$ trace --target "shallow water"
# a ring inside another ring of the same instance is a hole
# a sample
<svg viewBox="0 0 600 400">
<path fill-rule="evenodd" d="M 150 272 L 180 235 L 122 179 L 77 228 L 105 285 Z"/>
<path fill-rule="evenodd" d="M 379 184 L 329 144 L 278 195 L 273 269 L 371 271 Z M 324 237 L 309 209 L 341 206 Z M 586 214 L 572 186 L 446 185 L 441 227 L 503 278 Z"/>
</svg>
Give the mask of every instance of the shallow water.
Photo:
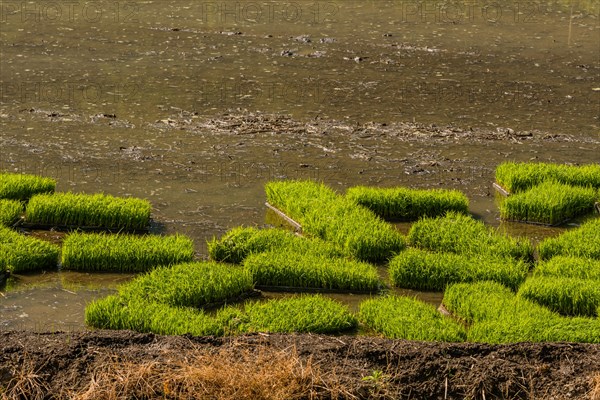
<svg viewBox="0 0 600 400">
<path fill-rule="evenodd" d="M 499 222 L 492 183 L 495 165 L 505 160 L 583 163 L 600 162 L 600 63 L 600 4 L 592 1 L 504 2 L 463 1 L 418 3 L 411 1 L 198 2 L 191 0 L 131 1 L 123 2 L 2 2 L 0 20 L 0 170 L 52 175 L 59 181 L 57 189 L 139 196 L 153 202 L 153 215 L 161 232 L 182 232 L 194 238 L 199 255 L 206 256 L 205 241 L 238 225 L 274 225 L 264 206 L 263 184 L 271 179 L 306 178 L 322 180 L 340 191 L 357 184 L 460 189 L 469 195 L 472 211 L 478 218 L 511 234 L 529 236 L 536 242 L 562 230 Z M 35 275 L 10 284 L 11 290 L 2 290 L 0 321 L 8 327 L 82 322 L 84 304 L 112 289 L 78 288 L 73 296 L 61 283 L 62 272 Z M 113 288 L 122 277 L 104 278 L 102 287 Z M 355 307 L 357 296 L 342 299 Z M 96 282 L 97 276 L 81 277 L 81 281 Z M 60 241 L 58 233 L 39 234 Z"/>
</svg>

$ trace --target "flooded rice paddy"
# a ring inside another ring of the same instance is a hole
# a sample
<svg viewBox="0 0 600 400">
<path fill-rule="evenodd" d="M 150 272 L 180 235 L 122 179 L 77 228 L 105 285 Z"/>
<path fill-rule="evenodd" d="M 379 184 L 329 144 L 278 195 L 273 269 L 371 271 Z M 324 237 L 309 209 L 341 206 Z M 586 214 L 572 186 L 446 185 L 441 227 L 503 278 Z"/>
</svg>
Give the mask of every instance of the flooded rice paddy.
<svg viewBox="0 0 600 400">
<path fill-rule="evenodd" d="M 592 1 L 491 2 L 481 1 L 331 1 L 259 2 L 172 0 L 131 2 L 2 2 L 0 37 L 0 170 L 48 175 L 58 179 L 57 190 L 143 197 L 154 204 L 152 232 L 180 232 L 193 237 L 199 258 L 207 257 L 205 241 L 239 225 L 276 225 L 282 223 L 266 210 L 263 186 L 270 179 L 305 178 L 322 180 L 341 192 L 352 185 L 406 186 L 422 188 L 452 188 L 464 191 L 471 201 L 470 209 L 478 218 L 511 234 L 528 236 L 535 242 L 566 229 L 498 222 L 498 200 L 492 186 L 495 165 L 505 160 L 586 163 L 600 162 L 600 4 Z M 85 303 L 111 292 L 131 275 L 47 272 L 24 276 L 12 276 L 0 293 L 0 327 L 48 330 L 82 329 Z M 335 296 L 355 308 L 363 296 Z M 420 297 L 439 305 L 441 294 L 415 293 Z M 61 234 L 33 232 L 59 242 Z M 400 224 L 399 229 L 405 233 L 410 225 Z"/>
</svg>

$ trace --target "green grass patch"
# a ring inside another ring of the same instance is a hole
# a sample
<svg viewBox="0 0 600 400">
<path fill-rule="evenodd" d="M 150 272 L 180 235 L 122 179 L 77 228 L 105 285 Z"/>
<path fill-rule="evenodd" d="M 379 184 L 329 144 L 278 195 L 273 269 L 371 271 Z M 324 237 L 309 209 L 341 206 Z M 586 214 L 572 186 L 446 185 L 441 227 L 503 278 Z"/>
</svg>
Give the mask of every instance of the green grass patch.
<svg viewBox="0 0 600 400">
<path fill-rule="evenodd" d="M 0 226 L 11 226 L 15 224 L 19 219 L 23 211 L 23 205 L 20 201 L 16 200 L 0 199 Z"/>
<path fill-rule="evenodd" d="M 533 258 L 533 247 L 527 238 L 513 238 L 509 236 L 500 234 L 492 228 L 485 226 L 482 222 L 474 220 L 472 217 L 450 211 L 443 217 L 421 219 L 413 224 L 408 235 L 409 243 L 413 246 L 437 252 L 449 252 L 471 256 L 476 255 L 486 255 L 496 257 L 510 257 L 530 262 Z"/>
<path fill-rule="evenodd" d="M 219 318 L 207 314 L 201 310 L 190 308 L 176 307 L 158 303 L 145 302 L 134 299 L 125 299 L 116 295 L 112 295 L 92 302 L 85 307 L 85 322 L 88 326 L 100 329 L 129 330 L 145 333 L 152 333 L 166 335 L 180 335 L 187 334 L 199 336 L 222 336 L 229 333 L 226 329 L 226 324 L 220 323 Z"/>
<path fill-rule="evenodd" d="M 538 223 L 553 225 L 562 223 L 570 219 L 593 211 L 597 195 L 596 190 L 590 187 L 577 187 L 551 181 L 546 181 L 526 191 L 512 195 L 503 200 L 500 206 L 500 214 L 502 219 L 509 220 Z"/>
<path fill-rule="evenodd" d="M 562 341 L 600 343 L 600 320 L 596 318 L 572 317 L 564 317 L 536 303 L 516 295 L 509 289 L 495 282 L 479 282 L 477 283 L 462 283 L 449 286 L 445 293 L 443 302 L 447 309 L 470 324 L 467 330 L 467 340 L 475 342 L 495 343 L 536 342 L 551 342 Z"/>
<path fill-rule="evenodd" d="M 296 235 L 289 231 L 281 229 L 259 229 L 252 227 L 238 227 L 230 230 L 219 239 L 214 238 L 208 242 L 208 251 L 212 260 L 237 264 L 244 262 L 245 258 L 251 254 L 274 250 L 286 252 L 286 251 L 303 252 L 310 251 L 334 257 L 343 255 L 343 252 L 335 248 L 333 244 L 325 242 L 317 238 L 307 238 Z"/>
<path fill-rule="evenodd" d="M 534 276 L 560 277 L 586 279 L 600 281 L 600 260 L 576 257 L 564 256 L 556 256 L 549 260 L 538 263 L 534 271 Z"/>
<path fill-rule="evenodd" d="M 51 226 L 84 227 L 132 231 L 139 230 L 146 230 L 149 226 L 151 210 L 151 204 L 146 200 L 135 198 L 120 198 L 102 194 L 94 194 L 56 193 L 49 195 L 37 195 L 31 198 L 26 208 L 26 219 L 28 223 Z"/>
<path fill-rule="evenodd" d="M 120 287 L 119 292 L 123 298 L 133 298 L 146 302 L 167 304 L 171 306 L 190 307 L 200 308 L 211 304 L 223 302 L 237 298 L 253 290 L 253 281 L 250 272 L 240 267 L 212 262 L 195 262 L 176 265 L 164 268 L 158 268 L 127 283 Z"/>
<path fill-rule="evenodd" d="M 443 303 L 448 310 L 468 323 L 480 322 L 487 320 L 498 320 L 505 316 L 513 316 L 518 319 L 531 315 L 535 316 L 541 319 L 548 318 L 553 318 L 557 315 L 548 309 L 531 302 L 524 299 L 518 299 L 513 291 L 499 283 L 495 282 L 485 282 L 465 283 L 460 283 L 448 286 L 444 294 Z"/>
<path fill-rule="evenodd" d="M 35 194 L 46 193 L 50 193 L 54 192 L 56 184 L 55 180 L 50 178 L 24 174 L 4 173 L 0 173 L 0 199 L 9 199 L 22 201 L 26 201 Z"/>
<path fill-rule="evenodd" d="M 509 258 L 499 258 L 483 256 L 467 256 L 451 253 L 434 253 L 418 249 L 411 248 L 406 250 L 393 258 L 389 265 L 390 278 L 394 285 L 398 287 L 421 290 L 442 291 L 450 284 L 462 282 L 493 281 L 501 283 L 516 290 L 525 279 L 529 270 L 529 265 L 521 260 L 517 260 Z"/>
<path fill-rule="evenodd" d="M 398 339 L 455 342 L 465 341 L 466 335 L 464 328 L 451 318 L 442 315 L 431 305 L 413 298 L 394 296 L 387 296 L 364 301 L 360 305 L 359 320 L 373 330 L 380 333 L 389 338 Z"/>
<path fill-rule="evenodd" d="M 318 295 L 302 295 L 272 301 L 248 303 L 245 307 L 245 312 L 248 316 L 249 324 L 246 331 L 253 332 L 272 332 L 289 333 L 293 332 L 304 333 L 337 333 L 354 329 L 357 325 L 357 319 L 345 306 L 329 298 Z"/>
<path fill-rule="evenodd" d="M 0 271 L 5 270 L 15 273 L 45 269 L 57 269 L 59 247 L 48 242 L 38 239 L 22 235 L 10 229 L 4 227 L 0 227 Z"/>
<path fill-rule="evenodd" d="M 385 261 L 405 247 L 405 238 L 390 225 L 377 216 L 371 211 L 337 194 L 325 185 L 309 181 L 278 181 L 267 183 L 265 187 L 268 202 L 281 210 L 302 225 L 303 232 L 330 242 L 343 249 L 345 253 L 358 259 L 365 261 L 380 262 Z"/>
<path fill-rule="evenodd" d="M 308 288 L 313 288 L 365 292 L 376 292 L 383 286 L 375 266 L 367 263 L 341 258 L 334 258 L 312 251 L 307 252 L 287 251 L 270 251 L 262 253 L 254 254 L 245 259 L 244 264 L 251 272 L 257 286 Z"/>
<path fill-rule="evenodd" d="M 545 163 L 521 163 L 507 162 L 499 165 L 496 169 L 496 182 L 511 193 L 515 193 L 524 191 L 545 181 L 554 181 L 569 185 L 578 186 L 600 188 L 600 164 L 592 164 L 580 166 L 575 166 Z"/>
<path fill-rule="evenodd" d="M 173 306 L 162 303 L 140 301 L 138 298 L 124 298 L 115 294 L 92 302 L 86 306 L 85 321 L 88 326 L 101 329 L 127 329 L 147 333 L 170 335 L 180 335 L 187 334 L 199 336 L 213 335 L 218 336 L 239 334 L 247 332 L 314 333 L 338 333 L 353 329 L 357 326 L 356 318 L 342 305 L 330 299 L 319 296 L 305 296 L 249 303 L 243 308 L 228 306 L 222 308 L 212 315 L 194 308 Z"/>
<path fill-rule="evenodd" d="M 166 266 L 191 261 L 194 255 L 193 241 L 182 235 L 165 236 L 145 235 L 141 236 L 124 234 L 89 233 L 73 232 L 66 237 L 63 243 L 62 256 L 62 268 L 69 270 L 131 272 L 143 272 L 158 266 Z"/>
<path fill-rule="evenodd" d="M 379 216 L 387 220 L 408 221 L 416 220 L 422 217 L 434 217 L 443 215 L 448 211 L 468 213 L 469 200 L 464 194 L 456 190 L 435 189 L 429 190 L 420 190 L 401 187 L 391 188 L 382 188 L 359 186 L 347 189 L 346 197 L 355 203 L 369 209 Z"/>
<path fill-rule="evenodd" d="M 554 277 L 533 277 L 526 280 L 524 284 L 520 287 L 518 294 L 524 298 L 535 302 L 563 315 L 580 316 L 588 316 L 593 317 L 597 316 L 597 310 L 600 305 L 600 282 L 592 280 L 574 278 Z"/>
<path fill-rule="evenodd" d="M 546 260 L 558 255 L 580 257 L 587 258 L 600 259 L 600 218 L 587 221 L 578 228 L 569 230 L 555 238 L 549 238 L 544 240 L 539 244 L 538 249 L 540 259 Z"/>
</svg>

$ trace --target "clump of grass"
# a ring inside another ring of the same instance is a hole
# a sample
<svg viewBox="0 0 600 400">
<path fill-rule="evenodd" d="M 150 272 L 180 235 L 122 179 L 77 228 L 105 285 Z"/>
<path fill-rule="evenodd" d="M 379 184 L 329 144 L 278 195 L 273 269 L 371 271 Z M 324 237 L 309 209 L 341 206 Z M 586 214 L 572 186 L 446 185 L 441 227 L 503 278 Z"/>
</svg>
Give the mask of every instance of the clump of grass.
<svg viewBox="0 0 600 400">
<path fill-rule="evenodd" d="M 171 306 L 192 307 L 199 308 L 214 303 L 223 302 L 234 299 L 253 290 L 253 281 L 250 272 L 240 267 L 233 267 L 229 265 L 212 262 L 196 262 L 180 264 L 165 268 L 158 268 L 129 282 L 119 288 L 119 293 L 124 298 L 134 298 L 140 301 L 167 304 Z"/>
<path fill-rule="evenodd" d="M 530 262 L 533 258 L 533 247 L 527 238 L 513 238 L 509 236 L 500 234 L 492 228 L 485 226 L 482 222 L 474 220 L 472 217 L 450 211 L 443 217 L 421 219 L 412 225 L 408 235 L 409 243 L 413 246 L 437 252 L 449 252 L 466 255 L 485 255 L 497 257 L 510 257 Z"/>
<path fill-rule="evenodd" d="M 593 317 L 597 316 L 597 308 L 600 307 L 600 285 L 598 281 L 574 278 L 554 277 L 533 277 L 526 280 L 524 284 L 520 287 L 518 294 L 524 298 L 535 302 L 563 315 L 580 316 L 588 316 Z"/>
<path fill-rule="evenodd" d="M 0 199 L 0 226 L 11 226 L 15 224 L 19 219 L 23 211 L 23 206 L 21 202 L 17 200 Z"/>
<path fill-rule="evenodd" d="M 556 314 L 550 310 L 524 299 L 518 300 L 514 292 L 500 283 L 488 281 L 468 283 L 459 283 L 451 285 L 445 290 L 443 303 L 448 310 L 469 323 L 479 322 L 487 320 L 498 320 L 507 315 L 512 315 L 516 318 L 525 317 L 529 315 L 534 315 L 541 319 L 546 318 L 553 318 Z"/>
<path fill-rule="evenodd" d="M 526 191 L 512 195 L 503 200 L 500 206 L 501 219 L 554 225 L 562 223 L 571 218 L 585 214 L 593 210 L 597 194 L 595 189 L 588 187 L 575 187 L 552 181 L 546 181 Z"/>
<path fill-rule="evenodd" d="M 365 291 L 374 292 L 378 291 L 382 285 L 376 268 L 370 264 L 342 258 L 333 258 L 313 251 L 305 252 L 289 251 L 285 252 L 279 251 L 270 251 L 262 253 L 254 254 L 245 259 L 244 264 L 251 272 L 257 286 L 308 288 L 330 289 L 365 292 Z"/>
<path fill-rule="evenodd" d="M 55 180 L 47 177 L 41 177 L 33 175 L 8 173 L 0 173 L 0 199 L 9 199 L 22 201 L 26 201 L 35 194 L 44 193 L 50 193 L 54 192 L 56 184 Z"/>
<path fill-rule="evenodd" d="M 213 335 L 217 336 L 230 335 L 248 332 L 276 332 L 287 333 L 291 332 L 308 333 L 338 333 L 355 328 L 357 324 L 355 317 L 341 304 L 321 296 L 304 296 L 249 303 L 242 309 L 230 306 L 221 308 L 214 315 L 210 315 L 201 310 L 187 307 L 177 307 L 162 303 L 146 302 L 136 298 L 124 298 L 115 294 L 88 304 L 85 311 L 85 321 L 88 326 L 101 329 L 127 329 L 140 332 L 173 335 L 189 334 L 199 336 Z"/>
<path fill-rule="evenodd" d="M 318 295 L 302 295 L 273 301 L 248 303 L 245 307 L 245 312 L 248 316 L 249 324 L 247 331 L 252 332 L 272 332 L 289 333 L 293 332 L 304 333 L 338 333 L 356 328 L 357 320 L 345 306 L 331 299 Z"/>
<path fill-rule="evenodd" d="M 87 233 L 73 232 L 66 237 L 63 243 L 62 256 L 62 268 L 72 270 L 129 272 L 143 272 L 158 266 L 164 266 L 191 261 L 194 255 L 193 241 L 182 235 L 164 236 L 146 235 L 140 236 L 124 234 Z"/>
<path fill-rule="evenodd" d="M 600 281 L 600 260 L 567 256 L 556 256 L 547 261 L 539 262 L 534 272 L 535 277 L 536 276 L 575 278 Z"/>
<path fill-rule="evenodd" d="M 508 317 L 496 321 L 488 320 L 476 323 L 468 330 L 468 341 L 497 344 L 527 342 L 567 342 L 600 343 L 600 324 L 597 318 L 571 317 L 557 317 L 550 319 L 543 319 L 536 317 L 524 317 L 516 321 Z"/>
<path fill-rule="evenodd" d="M 469 199 L 462 192 L 455 190 L 436 189 L 428 190 L 418 190 L 401 187 L 391 188 L 382 188 L 358 186 L 348 189 L 346 197 L 355 203 L 369 209 L 379 216 L 388 220 L 409 221 L 416 220 L 421 217 L 434 217 L 442 215 L 449 211 L 468 213 Z"/>
<path fill-rule="evenodd" d="M 119 198 L 108 195 L 98 194 L 93 195 L 69 193 L 57 193 L 49 195 L 45 194 L 32 197 L 26 208 L 26 221 L 30 223 L 51 226 L 87 227 L 105 229 L 114 229 L 130 231 L 147 229 L 150 221 L 151 207 L 150 203 L 146 200 L 135 198 Z"/>
<path fill-rule="evenodd" d="M 85 311 L 85 322 L 88 326 L 100 329 L 129 330 L 145 333 L 153 333 L 167 335 L 179 335 L 188 334 L 200 336 L 214 335 L 221 336 L 225 333 L 223 326 L 218 325 L 218 320 L 200 310 L 190 308 L 169 306 L 165 304 L 139 301 L 135 299 L 125 299 L 116 295 L 113 295 L 94 301 L 87 305 Z"/>
<path fill-rule="evenodd" d="M 265 187 L 268 202 L 281 210 L 302 225 L 303 232 L 330 242 L 343 249 L 346 254 L 364 261 L 380 262 L 385 261 L 405 247 L 404 237 L 390 225 L 370 211 L 337 194 L 332 190 L 324 185 L 309 181 L 280 181 L 267 183 Z"/>
<path fill-rule="evenodd" d="M 381 333 L 387 337 L 395 339 L 459 342 L 465 341 L 466 335 L 464 328 L 458 323 L 452 319 L 441 315 L 433 306 L 413 298 L 394 296 L 387 296 L 379 298 L 367 300 L 360 304 L 359 318 L 362 323 L 377 332 Z"/>
<path fill-rule="evenodd" d="M 480 256 L 467 256 L 451 253 L 434 253 L 417 249 L 408 249 L 394 257 L 390 262 L 389 267 L 391 281 L 398 287 L 423 290 L 443 291 L 447 285 L 460 282 L 493 281 L 501 283 L 516 290 L 525 279 L 529 270 L 529 265 L 520 260 Z"/>
<path fill-rule="evenodd" d="M 59 247 L 43 240 L 25 236 L 5 227 L 0 227 L 0 270 L 7 270 L 14 273 L 44 269 L 54 269 L 57 267 Z"/>
<path fill-rule="evenodd" d="M 188 350 L 183 354 L 176 354 L 166 362 L 160 362 L 152 358 L 141 357 L 137 354 L 123 355 L 119 350 L 102 355 L 108 362 L 94 364 L 95 368 L 86 371 L 87 381 L 83 378 L 78 382 L 77 391 L 70 390 L 62 398 L 82 400 L 153 399 L 197 400 L 202 399 L 237 400 L 285 400 L 306 398 L 308 393 L 318 393 L 321 398 L 340 398 L 340 393 L 346 392 L 336 375 L 331 377 L 321 372 L 320 366 L 302 358 L 294 346 L 281 349 L 267 345 L 249 346 L 202 346 Z M 40 400 L 50 391 L 40 384 L 39 397 L 32 397 L 33 390 L 28 390 L 28 400 Z M 6 391 L 6 400 L 19 398 L 18 394 L 12 395 L 15 384 Z M 32 372 L 32 377 L 40 376 Z"/>
<path fill-rule="evenodd" d="M 540 259 L 546 260 L 558 255 L 581 257 L 587 258 L 600 259 L 600 218 L 587 221 L 578 228 L 570 230 L 555 238 L 549 238 L 544 240 L 539 244 L 538 249 Z"/>
<path fill-rule="evenodd" d="M 546 181 L 553 180 L 567 185 L 600 188 L 600 164 L 592 164 L 580 166 L 575 166 L 544 163 L 521 163 L 507 162 L 499 165 L 496 169 L 496 181 L 505 189 L 512 193 L 521 192 Z"/>
<path fill-rule="evenodd" d="M 341 256 L 343 253 L 331 244 L 316 238 L 307 238 L 298 236 L 291 232 L 281 229 L 259 229 L 252 227 L 238 227 L 232 229 L 219 239 L 214 238 L 208 242 L 208 251 L 212 260 L 237 264 L 243 262 L 246 257 L 252 254 L 273 250 L 285 252 L 289 251 L 302 252 L 313 251 L 324 255 L 335 256 Z"/>
<path fill-rule="evenodd" d="M 448 310 L 471 324 L 467 331 L 467 339 L 474 342 L 497 343 L 563 341 L 600 343 L 600 320 L 596 318 L 572 317 L 564 317 L 546 308 L 515 294 L 509 289 L 495 282 L 478 282 L 476 283 L 462 283 L 449 286 L 445 293 L 443 301 Z"/>
</svg>

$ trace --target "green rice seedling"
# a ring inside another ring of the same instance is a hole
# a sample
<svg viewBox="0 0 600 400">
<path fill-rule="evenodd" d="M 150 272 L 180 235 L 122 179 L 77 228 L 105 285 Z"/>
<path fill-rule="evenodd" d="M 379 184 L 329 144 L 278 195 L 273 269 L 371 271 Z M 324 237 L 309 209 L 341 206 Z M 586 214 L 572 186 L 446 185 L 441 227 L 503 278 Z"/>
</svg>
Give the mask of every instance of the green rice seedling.
<svg viewBox="0 0 600 400">
<path fill-rule="evenodd" d="M 214 238 L 208 242 L 208 251 L 212 260 L 238 264 L 243 262 L 248 255 L 271 250 L 275 250 L 285 252 L 289 251 L 302 252 L 312 251 L 318 253 L 334 257 L 343 255 L 343 252 L 334 247 L 335 246 L 316 238 L 307 238 L 296 235 L 292 232 L 281 229 L 259 229 L 251 227 L 238 227 L 232 229 L 219 239 Z"/>
<path fill-rule="evenodd" d="M 533 260 L 533 247 L 527 238 L 513 238 L 509 236 L 500 234 L 495 230 L 468 216 L 450 211 L 443 217 L 421 219 L 412 225 L 408 235 L 408 241 L 413 246 L 432 251 L 443 252 L 449 252 L 472 256 L 477 255 L 482 255 L 498 257 L 510 257 L 528 262 Z"/>
<path fill-rule="evenodd" d="M 514 292 L 500 283 L 488 281 L 482 281 L 471 283 L 459 283 L 448 286 L 444 294 L 443 303 L 450 312 L 469 323 L 498 319 L 505 314 L 512 314 L 516 316 L 526 315 L 533 311 L 543 317 L 551 318 L 555 314 L 547 309 L 527 301 L 519 302 L 515 301 L 516 297 Z"/>
<path fill-rule="evenodd" d="M 387 220 L 408 221 L 416 220 L 422 217 L 434 217 L 443 215 L 448 211 L 454 211 L 464 213 L 468 213 L 469 200 L 461 191 L 440 189 L 424 190 L 411 189 L 402 187 L 390 188 L 382 188 L 358 186 L 348 189 L 346 197 L 355 203 L 369 209 L 379 216 Z"/>
<path fill-rule="evenodd" d="M 479 256 L 467 256 L 451 253 L 434 253 L 418 249 L 408 249 L 391 259 L 389 266 L 390 278 L 394 285 L 398 287 L 421 290 L 442 291 L 450 284 L 459 282 L 492 281 L 498 282 L 515 290 L 525 279 L 529 270 L 529 265 L 522 261 L 509 258 L 502 258 Z"/>
<path fill-rule="evenodd" d="M 549 260 L 538 263 L 538 264 L 534 271 L 534 276 L 560 277 L 586 279 L 600 281 L 600 260 L 566 256 L 556 256 Z"/>
<path fill-rule="evenodd" d="M 557 317 L 550 319 L 543 319 L 535 317 L 522 317 L 517 321 L 508 316 L 498 320 L 488 320 L 476 323 L 469 328 L 467 336 L 467 341 L 495 344 L 501 344 L 525 342 L 565 342 L 600 343 L 600 323 L 598 318 L 571 317 Z"/>
<path fill-rule="evenodd" d="M 180 264 L 165 268 L 158 268 L 127 283 L 120 288 L 119 292 L 122 297 L 127 299 L 131 298 L 146 302 L 167 304 L 171 306 L 192 307 L 200 308 L 211 304 L 223 302 L 237 298 L 252 291 L 254 286 L 252 276 L 248 270 L 238 267 L 212 262 L 196 262 Z"/>
<path fill-rule="evenodd" d="M 546 181 L 526 191 L 512 195 L 503 200 L 500 206 L 500 215 L 502 219 L 553 225 L 562 223 L 567 220 L 593 211 L 596 198 L 596 190 L 590 187 L 575 187 L 552 181 Z"/>
<path fill-rule="evenodd" d="M 342 305 L 330 299 L 319 296 L 305 296 L 249 303 L 242 309 L 230 306 L 222 307 L 213 316 L 201 310 L 188 307 L 179 307 L 161 303 L 141 301 L 137 298 L 124 298 L 115 294 L 89 303 L 85 310 L 85 321 L 88 326 L 100 329 L 132 330 L 138 332 L 168 335 L 180 335 L 187 334 L 199 336 L 213 335 L 217 336 L 230 335 L 248 332 L 282 332 L 337 333 L 353 329 L 357 326 L 356 318 Z"/>
<path fill-rule="evenodd" d="M 26 201 L 35 194 L 44 193 L 50 193 L 54 192 L 56 184 L 55 180 L 47 177 L 41 177 L 33 175 L 9 173 L 0 173 L 0 199 L 9 199 L 22 201 Z"/>
<path fill-rule="evenodd" d="M 248 317 L 248 332 L 270 332 L 289 333 L 293 332 L 304 333 L 338 333 L 356 328 L 357 320 L 345 306 L 331 299 L 318 295 L 303 295 L 264 302 L 248 303 L 245 307 L 245 312 Z"/>
<path fill-rule="evenodd" d="M 526 280 L 519 290 L 518 295 L 524 298 L 535 302 L 563 315 L 580 316 L 588 316 L 593 317 L 597 315 L 597 309 L 600 305 L 600 282 L 593 280 L 580 279 L 576 278 L 552 277 L 533 277 Z"/>
<path fill-rule="evenodd" d="M 542 163 L 521 163 L 507 162 L 499 165 L 496 170 L 496 182 L 505 189 L 512 193 L 524 191 L 543 182 L 551 180 L 570 185 L 587 187 L 600 188 L 600 164 L 592 164 L 580 166 L 576 166 Z"/>
<path fill-rule="evenodd" d="M 108 195 L 100 194 L 89 195 L 85 194 L 63 193 L 57 193 L 50 195 L 36 195 L 31 198 L 26 208 L 26 219 L 28 223 L 50 226 L 89 227 L 103 229 L 115 229 L 128 231 L 147 230 L 150 221 L 151 207 L 150 203 L 146 200 L 135 198 L 119 198 Z"/>
<path fill-rule="evenodd" d="M 405 245 L 404 237 L 391 226 L 369 210 L 337 194 L 332 190 L 324 185 L 309 181 L 280 181 L 267 183 L 265 187 L 268 202 L 281 210 L 302 225 L 303 232 L 330 242 L 343 249 L 346 254 L 364 261 L 379 262 L 385 261 L 395 254 L 404 249 Z"/>
<path fill-rule="evenodd" d="M 600 259 L 600 217 L 586 222 L 576 229 L 569 230 L 555 238 L 549 238 L 542 241 L 538 247 L 538 252 L 541 260 L 546 260 L 558 255 L 581 257 L 596 259 Z"/>
<path fill-rule="evenodd" d="M 538 342 L 549 341 L 566 341 L 600 343 L 600 322 L 599 318 L 564 317 L 536 303 L 515 294 L 509 289 L 495 282 L 478 282 L 476 283 L 462 283 L 449 286 L 445 293 L 443 303 L 450 312 L 471 324 L 467 331 L 467 341 L 494 343 L 508 343 L 528 341 Z"/>
<path fill-rule="evenodd" d="M 92 302 L 85 307 L 85 323 L 90 327 L 101 329 L 126 330 L 131 330 L 144 333 L 152 333 L 166 335 L 180 335 L 187 334 L 199 336 L 213 335 L 218 336 L 225 334 L 224 327 L 218 323 L 217 319 L 197 309 L 171 306 L 164 304 L 138 301 L 134 299 L 125 299 L 116 295 L 112 295 Z"/>
<path fill-rule="evenodd" d="M 4 227 L 0 227 L 0 270 L 7 270 L 14 273 L 44 269 L 56 269 L 58 260 L 59 247 L 48 242 L 38 239 L 22 235 L 10 229 Z"/>
<path fill-rule="evenodd" d="M 245 259 L 244 266 L 250 270 L 257 286 L 308 288 L 312 288 L 367 292 L 376 292 L 383 286 L 376 268 L 370 264 L 342 258 L 334 258 L 312 251 L 305 252 L 289 251 L 285 252 L 279 251 L 268 251 L 268 252 L 253 254 Z"/>
<path fill-rule="evenodd" d="M 69 270 L 130 272 L 143 272 L 158 266 L 164 266 L 191 261 L 194 255 L 193 241 L 182 235 L 164 236 L 146 235 L 140 236 L 124 234 L 87 233 L 73 232 L 66 237 L 63 243 L 62 256 L 62 268 Z"/>
<path fill-rule="evenodd" d="M 373 330 L 393 339 L 421 340 L 434 341 L 461 342 L 465 340 L 466 336 L 464 328 L 458 323 L 449 317 L 443 316 L 431 305 L 413 298 L 394 296 L 388 296 L 379 298 L 367 300 L 360 304 L 359 320 Z"/>
<path fill-rule="evenodd" d="M 0 199 L 0 226 L 11 226 L 15 224 L 19 219 L 23 211 L 23 206 L 20 201 L 14 200 Z"/>
</svg>

